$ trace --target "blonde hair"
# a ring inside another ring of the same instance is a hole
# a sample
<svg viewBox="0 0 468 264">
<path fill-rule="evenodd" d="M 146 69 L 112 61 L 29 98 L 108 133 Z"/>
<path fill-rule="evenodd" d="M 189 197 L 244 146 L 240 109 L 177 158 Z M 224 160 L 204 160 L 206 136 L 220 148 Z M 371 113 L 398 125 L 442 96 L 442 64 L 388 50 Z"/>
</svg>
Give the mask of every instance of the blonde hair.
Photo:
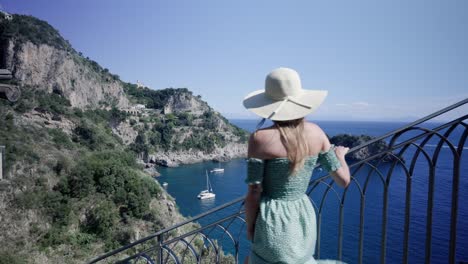
<svg viewBox="0 0 468 264">
<path fill-rule="evenodd" d="M 306 136 L 304 132 L 304 118 L 299 119 L 284 121 L 274 121 L 274 124 L 280 133 L 281 142 L 286 149 L 288 158 L 290 162 L 290 172 L 294 173 L 301 169 L 304 165 L 305 160 L 309 153 L 309 147 Z"/>
</svg>

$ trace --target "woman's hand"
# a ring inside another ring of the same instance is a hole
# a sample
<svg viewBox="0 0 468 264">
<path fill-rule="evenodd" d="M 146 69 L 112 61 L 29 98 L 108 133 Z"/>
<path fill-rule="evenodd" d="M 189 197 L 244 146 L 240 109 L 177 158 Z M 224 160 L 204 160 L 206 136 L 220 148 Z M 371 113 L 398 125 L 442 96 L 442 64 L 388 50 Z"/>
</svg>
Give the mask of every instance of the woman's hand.
<svg viewBox="0 0 468 264">
<path fill-rule="evenodd" d="M 349 148 L 348 147 L 340 146 L 336 146 L 335 149 L 335 153 L 340 160 L 344 160 L 344 158 L 346 154 L 349 150 Z"/>
</svg>

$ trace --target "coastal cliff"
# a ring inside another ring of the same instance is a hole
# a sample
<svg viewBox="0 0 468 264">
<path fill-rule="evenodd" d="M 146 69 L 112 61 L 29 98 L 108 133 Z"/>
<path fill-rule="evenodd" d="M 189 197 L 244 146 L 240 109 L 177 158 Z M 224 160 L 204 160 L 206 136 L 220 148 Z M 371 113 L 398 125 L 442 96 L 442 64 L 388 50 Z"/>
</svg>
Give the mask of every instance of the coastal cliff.
<svg viewBox="0 0 468 264">
<path fill-rule="evenodd" d="M 381 140 L 360 149 L 354 152 L 347 155 L 346 158 L 351 161 L 360 161 L 389 149 L 388 144 L 384 141 Z M 370 141 L 375 138 L 365 135 L 338 134 L 330 138 L 330 142 L 337 146 L 343 146 L 353 148 Z M 397 158 L 392 155 L 388 155 L 383 157 L 382 162 L 388 162 L 393 161 Z"/>
<path fill-rule="evenodd" d="M 2 40 L 4 68 L 11 71 L 15 80 L 23 86 L 29 89 L 40 90 L 49 93 L 53 92 L 62 95 L 70 101 L 70 106 L 82 109 L 89 107 L 99 107 L 101 103 L 114 102 L 118 108 L 128 107 L 128 101 L 124 93 L 122 84 L 116 75 L 111 74 L 108 70 L 101 67 L 95 62 L 75 51 L 68 42 L 61 37 L 56 30 L 46 23 L 29 16 L 15 15 L 13 21 L 2 21 Z"/>
<path fill-rule="evenodd" d="M 13 79 L 0 81 L 18 88 L 21 94 L 18 100 L 10 101 L 0 92 L 0 145 L 6 146 L 4 174 L 0 182 L 0 230 L 0 262 L 13 263 L 82 263 L 104 252 L 124 245 L 183 220 L 174 200 L 148 173 L 148 167 L 154 170 L 159 166 L 171 166 L 208 160 L 222 161 L 246 155 L 247 132 L 232 125 L 198 96 L 193 95 L 187 88 L 154 90 L 121 81 L 119 77 L 77 51 L 48 23 L 30 16 L 14 15 L 12 20 L 6 20 L 0 13 L 0 68 L 10 70 Z"/>
</svg>

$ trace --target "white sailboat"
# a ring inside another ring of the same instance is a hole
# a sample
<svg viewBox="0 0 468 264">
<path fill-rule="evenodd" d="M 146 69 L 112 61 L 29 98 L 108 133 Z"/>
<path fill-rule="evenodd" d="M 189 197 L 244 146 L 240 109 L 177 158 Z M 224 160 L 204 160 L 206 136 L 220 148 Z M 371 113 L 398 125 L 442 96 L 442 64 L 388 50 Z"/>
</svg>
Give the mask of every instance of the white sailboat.
<svg viewBox="0 0 468 264">
<path fill-rule="evenodd" d="M 203 199 L 207 199 L 214 198 L 215 197 L 215 193 L 213 193 L 212 187 L 209 181 L 208 172 L 206 171 L 207 188 L 206 190 L 202 190 L 197 197 L 197 198 L 203 200 Z"/>
<path fill-rule="evenodd" d="M 221 168 L 221 166 L 218 167 L 211 170 L 209 171 L 212 173 L 224 173 L 224 168 Z"/>
</svg>

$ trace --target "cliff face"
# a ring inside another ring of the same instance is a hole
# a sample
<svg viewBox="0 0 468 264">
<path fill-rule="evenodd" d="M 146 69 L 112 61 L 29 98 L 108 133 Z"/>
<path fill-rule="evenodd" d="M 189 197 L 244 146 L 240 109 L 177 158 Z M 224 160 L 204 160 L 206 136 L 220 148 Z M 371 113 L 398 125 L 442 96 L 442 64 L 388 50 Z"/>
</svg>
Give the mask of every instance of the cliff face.
<svg viewBox="0 0 468 264">
<path fill-rule="evenodd" d="M 189 112 L 196 115 L 200 115 L 207 111 L 211 110 L 209 106 L 204 102 L 188 93 L 178 93 L 169 97 L 165 103 L 163 107 L 163 112 L 166 114 L 174 113 Z"/>
<path fill-rule="evenodd" d="M 362 148 L 355 152 L 347 155 L 347 159 L 354 161 L 360 161 L 364 160 L 369 157 L 375 155 L 388 149 L 388 144 L 384 141 L 378 141 L 368 146 L 363 148 Z M 344 146 L 351 148 L 358 146 L 367 142 L 375 138 L 367 135 L 356 135 L 344 134 L 340 134 L 330 138 L 330 142 L 335 145 L 339 145 Z M 388 156 L 383 157 L 383 162 L 387 162 L 394 161 L 395 157 L 391 155 L 386 155 Z"/>
<path fill-rule="evenodd" d="M 117 107 L 122 108 L 128 107 L 128 101 L 124 94 L 122 85 L 109 74 L 102 74 L 91 67 L 88 61 L 73 52 L 58 49 L 54 47 L 44 44 L 36 45 L 31 42 L 17 43 L 10 41 L 8 47 L 7 63 L 7 68 L 11 69 L 14 77 L 18 81 L 20 85 L 32 86 L 36 89 L 45 91 L 49 93 L 54 92 L 60 94 L 69 99 L 71 106 L 83 109 L 87 107 L 99 107 L 104 102 L 114 102 Z"/>
<path fill-rule="evenodd" d="M 0 17 L 0 57 L 1 67 L 12 71 L 15 82 L 20 86 L 27 86 L 37 90 L 61 94 L 70 101 L 71 106 L 83 109 L 87 107 L 98 107 L 106 103 L 122 108 L 128 107 L 128 101 L 124 94 L 122 84 L 117 76 L 110 73 L 95 62 L 83 56 L 74 50 L 68 42 L 52 27 L 46 22 L 30 16 L 14 15 L 12 21 Z"/>
</svg>

